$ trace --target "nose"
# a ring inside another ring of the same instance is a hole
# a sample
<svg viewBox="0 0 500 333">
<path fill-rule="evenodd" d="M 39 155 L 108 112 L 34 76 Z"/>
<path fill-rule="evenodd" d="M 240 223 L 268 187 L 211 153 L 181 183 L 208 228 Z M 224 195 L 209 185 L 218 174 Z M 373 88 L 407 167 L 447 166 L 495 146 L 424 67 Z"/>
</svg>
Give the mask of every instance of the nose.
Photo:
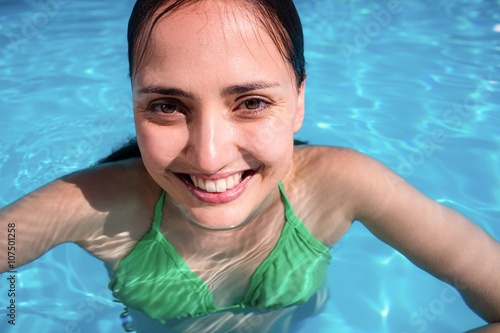
<svg viewBox="0 0 500 333">
<path fill-rule="evenodd" d="M 214 174 L 229 164 L 234 157 L 237 150 L 235 142 L 235 131 L 229 120 L 221 112 L 211 111 L 201 111 L 192 121 L 188 127 L 189 133 L 189 137 L 185 152 L 187 160 L 202 173 L 207 174 Z"/>
</svg>

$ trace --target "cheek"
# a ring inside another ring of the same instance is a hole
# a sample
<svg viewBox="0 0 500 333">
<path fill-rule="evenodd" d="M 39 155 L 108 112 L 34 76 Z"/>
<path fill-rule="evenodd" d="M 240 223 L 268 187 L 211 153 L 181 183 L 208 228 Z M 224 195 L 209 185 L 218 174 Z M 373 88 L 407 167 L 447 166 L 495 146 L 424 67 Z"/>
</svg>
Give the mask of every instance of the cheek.
<svg viewBox="0 0 500 333">
<path fill-rule="evenodd" d="M 179 154 L 179 150 L 182 149 L 179 145 L 182 140 L 180 138 L 178 134 L 174 131 L 164 130 L 166 129 L 156 125 L 136 126 L 137 141 L 139 146 L 144 163 L 156 169 L 163 169 L 167 165 Z"/>
<path fill-rule="evenodd" d="M 293 147 L 293 127 L 288 119 L 275 118 L 269 121 L 268 121 L 254 129 L 251 134 L 251 141 L 256 152 L 258 152 L 262 160 L 272 161 L 284 158 L 289 153 L 290 147 Z"/>
</svg>

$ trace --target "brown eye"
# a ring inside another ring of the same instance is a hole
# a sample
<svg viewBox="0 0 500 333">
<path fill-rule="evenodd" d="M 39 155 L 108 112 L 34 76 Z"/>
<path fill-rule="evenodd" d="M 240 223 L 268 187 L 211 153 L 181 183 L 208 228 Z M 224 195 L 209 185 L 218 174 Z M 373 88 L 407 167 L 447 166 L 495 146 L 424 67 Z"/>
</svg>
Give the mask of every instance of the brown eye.
<svg viewBox="0 0 500 333">
<path fill-rule="evenodd" d="M 153 104 L 151 107 L 152 110 L 156 112 L 160 112 L 162 113 L 169 114 L 173 113 L 177 111 L 177 107 L 175 104 L 167 103 L 159 103 L 157 104 Z"/>
<path fill-rule="evenodd" d="M 262 100 L 258 99 L 251 99 L 244 102 L 245 107 L 250 110 L 255 110 L 260 108 L 264 106 L 264 102 Z"/>
</svg>

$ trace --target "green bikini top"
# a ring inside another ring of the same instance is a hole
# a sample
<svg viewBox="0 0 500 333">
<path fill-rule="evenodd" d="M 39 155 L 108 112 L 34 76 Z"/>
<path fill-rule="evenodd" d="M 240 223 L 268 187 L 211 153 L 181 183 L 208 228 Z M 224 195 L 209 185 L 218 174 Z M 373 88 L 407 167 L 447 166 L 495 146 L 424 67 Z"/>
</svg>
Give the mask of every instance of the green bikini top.
<svg viewBox="0 0 500 333">
<path fill-rule="evenodd" d="M 231 309 L 253 307 L 276 309 L 296 305 L 305 302 L 322 287 L 326 274 L 326 269 L 331 259 L 329 248 L 314 237 L 293 212 L 288 199 L 284 193 L 283 186 L 279 182 L 279 187 L 284 205 L 286 220 L 279 239 L 274 248 L 258 267 L 251 277 L 250 284 L 241 302 L 227 307 L 215 307 L 213 296 L 207 286 L 187 265 L 170 242 L 165 238 L 160 229 L 165 192 L 163 192 L 155 207 L 154 220 L 150 229 L 139 241 L 132 250 L 119 264 L 109 284 L 114 296 L 127 306 L 143 312 L 150 317 L 163 323 L 167 320 L 186 317 L 195 317 Z"/>
</svg>

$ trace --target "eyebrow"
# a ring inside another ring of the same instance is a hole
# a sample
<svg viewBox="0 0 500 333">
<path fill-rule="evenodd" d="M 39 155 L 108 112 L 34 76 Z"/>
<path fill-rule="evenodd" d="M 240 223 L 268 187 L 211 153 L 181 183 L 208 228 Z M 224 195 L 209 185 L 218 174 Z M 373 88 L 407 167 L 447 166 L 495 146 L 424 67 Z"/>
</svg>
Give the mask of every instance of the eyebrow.
<svg viewBox="0 0 500 333">
<path fill-rule="evenodd" d="M 245 93 L 252 91 L 264 89 L 268 89 L 277 87 L 281 86 L 277 83 L 270 83 L 262 81 L 258 81 L 258 82 L 247 83 L 239 85 L 232 85 L 224 88 L 222 91 L 221 96 L 226 97 L 232 95 L 240 94 Z"/>
<path fill-rule="evenodd" d="M 277 83 L 272 83 L 261 81 L 254 82 L 234 85 L 231 85 L 224 88 L 221 93 L 222 97 L 246 93 L 251 91 L 274 88 L 281 86 Z M 148 86 L 150 87 L 145 87 L 139 90 L 139 94 L 157 94 L 170 96 L 183 97 L 187 98 L 194 99 L 194 95 L 191 93 L 181 89 L 159 86 Z"/>
<path fill-rule="evenodd" d="M 139 94 L 156 94 L 172 96 L 181 97 L 191 98 L 191 100 L 194 96 L 188 92 L 185 91 L 180 89 L 175 88 L 171 88 L 159 86 L 152 86 L 148 87 L 145 87 L 139 90 Z"/>
</svg>

